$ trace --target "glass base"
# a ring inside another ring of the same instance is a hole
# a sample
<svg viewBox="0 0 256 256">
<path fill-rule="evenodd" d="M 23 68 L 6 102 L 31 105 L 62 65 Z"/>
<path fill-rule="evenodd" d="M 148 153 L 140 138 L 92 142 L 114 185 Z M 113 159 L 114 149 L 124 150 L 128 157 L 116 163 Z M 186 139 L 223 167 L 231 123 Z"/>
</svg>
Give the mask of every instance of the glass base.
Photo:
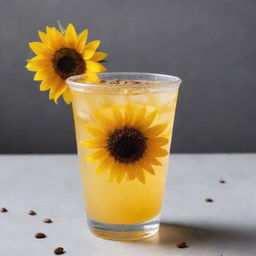
<svg viewBox="0 0 256 256">
<path fill-rule="evenodd" d="M 136 224 L 127 225 L 123 225 L 109 224 L 96 221 L 92 219 L 88 218 L 88 225 L 92 233 L 93 233 L 97 236 L 102 238 L 111 240 L 128 241 L 140 240 L 148 238 L 152 236 L 158 232 L 160 222 L 159 217 L 157 217 L 147 222 Z"/>
</svg>

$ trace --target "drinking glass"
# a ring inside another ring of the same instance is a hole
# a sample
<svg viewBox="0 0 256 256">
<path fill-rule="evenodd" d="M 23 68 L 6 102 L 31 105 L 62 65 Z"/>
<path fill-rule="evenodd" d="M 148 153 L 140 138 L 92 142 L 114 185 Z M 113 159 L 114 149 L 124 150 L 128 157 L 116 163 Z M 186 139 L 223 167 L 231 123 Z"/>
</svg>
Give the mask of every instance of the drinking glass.
<svg viewBox="0 0 256 256">
<path fill-rule="evenodd" d="M 159 230 L 159 218 L 168 166 L 168 162 L 178 91 L 181 81 L 178 77 L 151 73 L 125 73 L 121 72 L 115 73 L 110 72 L 97 74 L 102 81 L 98 83 L 87 83 L 84 75 L 71 77 L 67 80 L 72 94 L 72 103 L 83 192 L 89 228 L 94 234 L 103 238 L 115 240 L 137 240 L 152 236 Z"/>
</svg>

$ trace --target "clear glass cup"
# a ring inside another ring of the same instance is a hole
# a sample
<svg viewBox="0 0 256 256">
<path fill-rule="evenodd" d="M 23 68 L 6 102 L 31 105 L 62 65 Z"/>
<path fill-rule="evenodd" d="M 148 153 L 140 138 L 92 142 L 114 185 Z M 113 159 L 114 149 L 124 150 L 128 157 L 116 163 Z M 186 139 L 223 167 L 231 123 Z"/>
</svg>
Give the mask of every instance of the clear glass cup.
<svg viewBox="0 0 256 256">
<path fill-rule="evenodd" d="M 96 84 L 85 82 L 84 75 L 70 77 L 67 81 L 71 90 L 73 111 L 82 184 L 89 228 L 95 234 L 103 238 L 115 240 L 137 240 L 152 236 L 159 230 L 159 218 L 168 166 L 168 162 L 178 91 L 181 81 L 178 77 L 166 75 L 146 73 L 110 73 L 98 73 L 100 79 L 104 80 L 104 84 L 100 83 Z M 117 80 L 114 85 L 112 80 Z M 130 83 L 135 80 L 140 82 Z"/>
</svg>

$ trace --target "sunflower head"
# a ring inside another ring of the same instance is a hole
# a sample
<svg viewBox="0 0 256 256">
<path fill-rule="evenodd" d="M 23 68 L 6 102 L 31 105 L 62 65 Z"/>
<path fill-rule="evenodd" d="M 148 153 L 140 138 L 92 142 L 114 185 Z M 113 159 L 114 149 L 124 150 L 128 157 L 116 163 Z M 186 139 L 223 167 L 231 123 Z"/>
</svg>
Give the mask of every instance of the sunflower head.
<svg viewBox="0 0 256 256">
<path fill-rule="evenodd" d="M 147 148 L 147 142 L 148 138 L 144 135 L 142 131 L 133 127 L 123 126 L 125 127 L 115 129 L 113 132 L 109 133 L 108 137 L 106 141 L 106 147 L 108 151 L 110 156 L 112 157 L 117 161 L 121 163 L 134 163 L 142 158 Z"/>
<path fill-rule="evenodd" d="M 87 157 L 86 161 L 92 162 L 96 162 L 96 175 L 108 171 L 110 181 L 116 180 L 119 184 L 125 177 L 129 180 L 133 180 L 137 179 L 142 183 L 146 182 L 145 172 L 151 175 L 155 175 L 155 166 L 162 166 L 161 158 L 168 156 L 169 140 L 170 131 L 168 129 L 168 123 L 156 123 L 155 121 L 158 110 L 147 110 L 146 106 L 142 106 L 133 104 L 129 104 L 125 106 L 112 106 L 108 111 L 108 115 L 105 115 L 101 110 L 95 111 L 93 120 L 91 125 L 86 125 L 85 130 L 88 135 L 92 136 L 92 138 L 80 141 L 81 145 L 92 150 L 91 154 Z"/>
<path fill-rule="evenodd" d="M 35 81 L 41 81 L 40 87 L 40 91 L 44 91 L 49 90 L 49 99 L 53 99 L 56 103 L 61 94 L 65 102 L 68 104 L 72 101 L 70 91 L 65 81 L 68 77 L 85 73 L 86 75 L 86 79 L 92 82 L 98 81 L 97 72 L 103 72 L 107 69 L 100 63 L 107 55 L 106 53 L 97 51 L 100 44 L 99 39 L 86 44 L 88 35 L 88 30 L 86 29 L 79 34 L 77 34 L 73 25 L 69 24 L 65 31 L 61 26 L 60 31 L 54 27 L 46 27 L 46 32 L 38 31 L 41 42 L 33 42 L 29 43 L 30 49 L 37 55 L 29 60 L 28 61 L 26 68 L 31 71 L 36 72 L 34 78 Z"/>
</svg>

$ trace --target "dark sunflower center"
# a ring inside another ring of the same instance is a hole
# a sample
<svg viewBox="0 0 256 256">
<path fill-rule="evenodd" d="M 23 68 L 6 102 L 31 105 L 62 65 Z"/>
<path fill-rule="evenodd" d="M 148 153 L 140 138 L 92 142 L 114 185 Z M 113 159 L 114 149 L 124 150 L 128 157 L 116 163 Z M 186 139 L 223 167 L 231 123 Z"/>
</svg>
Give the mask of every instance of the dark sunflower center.
<svg viewBox="0 0 256 256">
<path fill-rule="evenodd" d="M 145 152 L 147 148 L 147 141 L 148 139 L 142 132 L 135 128 L 131 127 L 126 127 L 126 126 L 120 129 L 117 129 L 111 133 L 109 135 L 107 142 L 107 148 L 111 156 L 117 161 L 121 163 L 133 163 L 143 158 Z"/>
<path fill-rule="evenodd" d="M 53 66 L 56 74 L 58 74 L 62 79 L 66 79 L 71 76 L 73 75 L 77 75 L 81 74 L 85 72 L 86 66 L 85 62 L 81 55 L 75 50 L 70 48 L 61 48 L 54 53 L 52 60 Z"/>
</svg>

